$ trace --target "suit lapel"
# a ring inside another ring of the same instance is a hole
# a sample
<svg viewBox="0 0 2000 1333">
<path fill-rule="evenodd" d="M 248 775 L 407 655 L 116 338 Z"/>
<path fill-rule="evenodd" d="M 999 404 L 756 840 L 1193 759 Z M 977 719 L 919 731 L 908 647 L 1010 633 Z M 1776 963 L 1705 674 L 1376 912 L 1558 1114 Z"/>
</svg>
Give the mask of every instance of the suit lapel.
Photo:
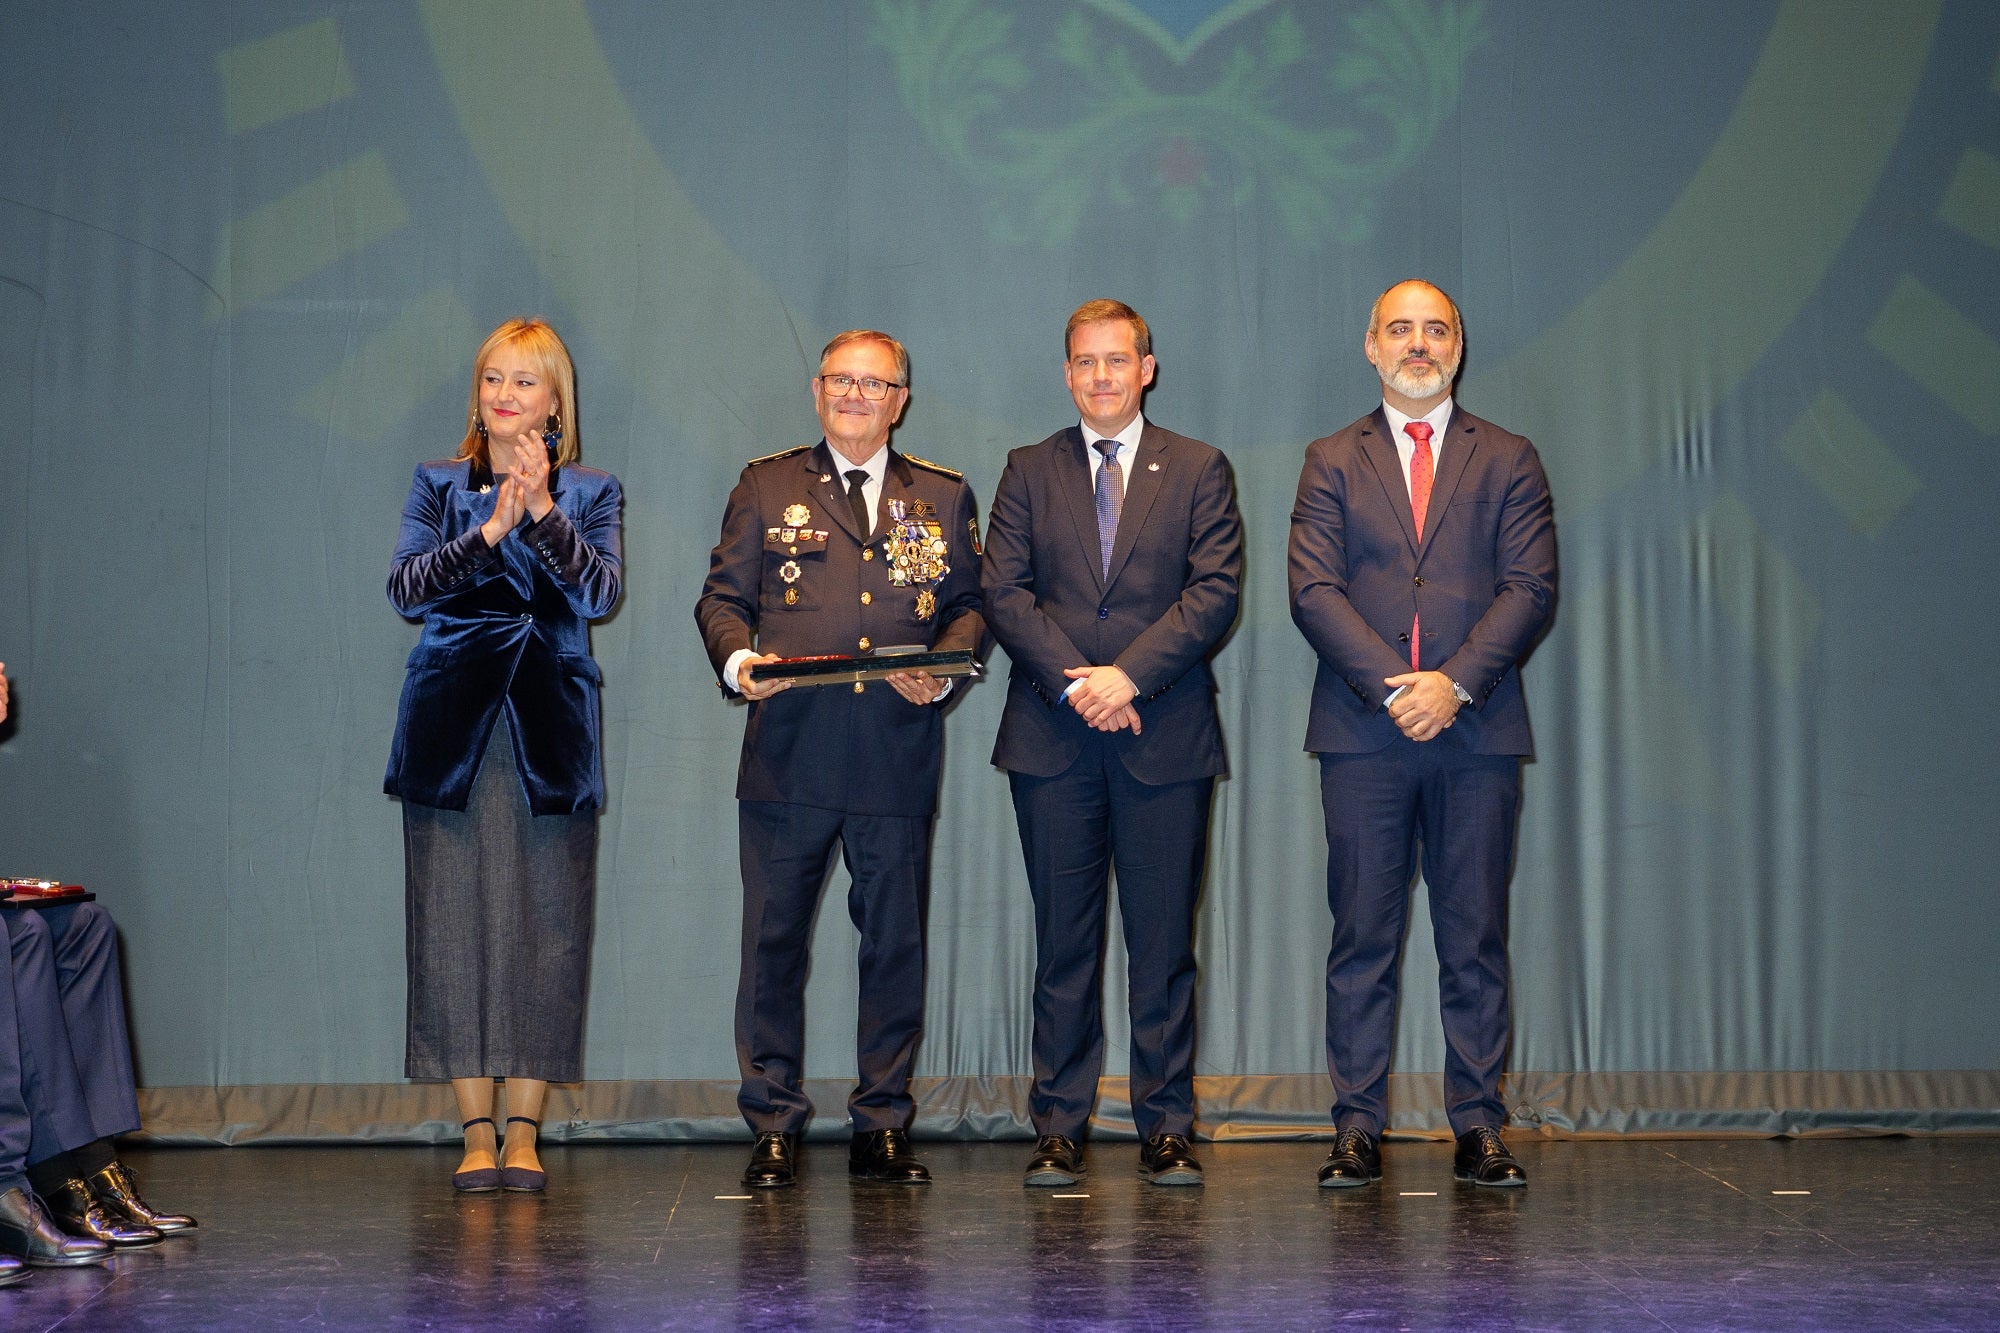
<svg viewBox="0 0 2000 1333">
<path fill-rule="evenodd" d="M 1151 509 L 1164 483 L 1168 452 L 1163 432 L 1147 422 L 1134 455 L 1130 474 L 1125 480 L 1125 491 L 1106 586 L 1116 582 L 1146 524 Z M 1095 515 L 1093 493 L 1093 523 Z"/>
<path fill-rule="evenodd" d="M 1085 456 L 1081 425 L 1067 431 L 1054 450 L 1057 488 L 1066 497 L 1077 539 L 1092 577 L 1100 589 L 1104 586 L 1101 547 L 1097 527 L 1092 473 Z"/>
<path fill-rule="evenodd" d="M 1385 499 L 1401 527 L 1413 554 L 1419 552 L 1420 545 L 1415 527 L 1408 484 L 1405 478 L 1397 445 L 1392 437 L 1385 413 L 1378 407 L 1364 429 L 1362 441 L 1363 453 L 1376 472 L 1383 489 Z"/>
<path fill-rule="evenodd" d="M 865 542 L 867 534 L 857 532 L 846 494 L 846 485 L 838 463 L 842 461 L 834 455 L 829 445 L 823 441 L 806 455 L 807 487 L 817 501 L 816 512 L 829 516 L 839 529 L 847 533 L 858 543 Z"/>
<path fill-rule="evenodd" d="M 1426 555 L 1449 507 L 1452 495 L 1464 476 L 1477 442 L 1477 433 L 1455 403 L 1444 432 L 1445 444 L 1438 454 L 1432 489 L 1426 515 L 1426 529 L 1418 562 Z"/>
</svg>

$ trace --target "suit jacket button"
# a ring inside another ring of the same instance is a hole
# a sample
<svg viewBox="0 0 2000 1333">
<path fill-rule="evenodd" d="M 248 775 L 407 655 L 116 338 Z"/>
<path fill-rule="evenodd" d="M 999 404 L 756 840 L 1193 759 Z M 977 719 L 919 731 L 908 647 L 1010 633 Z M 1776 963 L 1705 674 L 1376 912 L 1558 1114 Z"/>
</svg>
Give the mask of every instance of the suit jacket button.
<svg viewBox="0 0 2000 1333">
<path fill-rule="evenodd" d="M 859 649 L 862 651 L 868 651 L 871 647 L 871 641 L 869 637 L 864 636 L 859 639 Z"/>
<path fill-rule="evenodd" d="M 1409 639 L 1409 635 L 1406 633 L 1402 633 L 1397 636 L 1399 642 L 1406 643 Z"/>
<path fill-rule="evenodd" d="M 871 561 L 874 557 L 874 552 L 872 547 L 864 547 L 861 557 L 864 561 Z"/>
<path fill-rule="evenodd" d="M 1109 613 L 1108 607 L 1100 606 L 1098 609 L 1097 615 L 1100 620 L 1104 620 L 1108 619 Z"/>
<path fill-rule="evenodd" d="M 1420 587 L 1425 585 L 1425 579 L 1421 576 L 1415 576 L 1413 581 L 1415 586 Z"/>
<path fill-rule="evenodd" d="M 868 605 L 872 603 L 872 594 L 868 591 L 863 591 L 860 595 L 861 604 Z"/>
<path fill-rule="evenodd" d="M 532 614 L 523 612 L 519 617 L 522 622 L 531 622 L 533 618 Z"/>
</svg>

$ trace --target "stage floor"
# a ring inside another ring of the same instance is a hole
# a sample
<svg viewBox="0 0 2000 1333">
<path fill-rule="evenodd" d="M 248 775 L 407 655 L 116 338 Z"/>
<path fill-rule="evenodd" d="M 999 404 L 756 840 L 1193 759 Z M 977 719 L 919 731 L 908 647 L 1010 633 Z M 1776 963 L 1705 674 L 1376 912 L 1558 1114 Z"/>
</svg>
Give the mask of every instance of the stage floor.
<svg viewBox="0 0 2000 1333">
<path fill-rule="evenodd" d="M 200 1231 L 83 1271 L 45 1271 L 0 1292 L 0 1327 L 9 1330 L 312 1328 L 589 1328 L 1178 1329 L 1959 1329 L 2000 1327 L 2000 1138 L 1544 1142 L 1516 1132 L 1510 1140 L 1531 1178 L 1526 1190 L 1482 1191 L 1452 1181 L 1448 1144 L 1389 1143 L 1381 1185 L 1351 1192 L 1315 1188 L 1323 1142 L 1197 1144 L 1209 1181 L 1199 1189 L 1149 1187 L 1136 1176 L 1136 1144 L 1094 1146 L 1085 1183 L 1070 1191 L 1023 1190 L 1018 1178 L 1030 1144 L 919 1143 L 937 1183 L 918 1188 L 849 1183 L 844 1144 L 809 1144 L 799 1187 L 735 1198 L 747 1145 L 576 1146 L 546 1149 L 547 1195 L 455 1197 L 446 1184 L 456 1150 L 397 1147 L 130 1151 L 127 1157 L 154 1202 L 198 1215 Z"/>
</svg>

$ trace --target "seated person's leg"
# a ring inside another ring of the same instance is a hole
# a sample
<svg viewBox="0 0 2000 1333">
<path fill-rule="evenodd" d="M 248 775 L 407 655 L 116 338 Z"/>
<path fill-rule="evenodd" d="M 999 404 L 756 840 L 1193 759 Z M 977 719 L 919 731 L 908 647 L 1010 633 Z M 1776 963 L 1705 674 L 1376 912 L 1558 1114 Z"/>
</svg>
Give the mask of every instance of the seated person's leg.
<svg viewBox="0 0 2000 1333">
<path fill-rule="evenodd" d="M 35 1025 L 21 1010 L 13 983 L 16 930 L 31 953 L 38 938 L 46 959 L 47 932 L 14 921 L 33 916 L 31 910 L 0 911 L 5 923 L 8 948 L 0 948 L 0 1256 L 36 1266 L 69 1266 L 102 1262 L 112 1252 L 109 1243 L 93 1238 L 72 1236 L 58 1227 L 27 1181 L 27 1161 L 33 1142 L 27 1063 L 20 1038 L 22 1027 Z M 0 1283 L 17 1280 L 20 1270 L 12 1262 L 0 1266 Z"/>
<path fill-rule="evenodd" d="M 95 1137 L 106 1139 L 139 1129 L 130 1035 L 127 1028 L 116 927 L 109 911 L 96 902 L 50 908 L 42 911 L 52 942 L 64 1021 Z"/>
<path fill-rule="evenodd" d="M 40 913 L 49 937 L 52 969 L 60 1008 L 67 1065 L 56 1081 L 62 1082 L 61 1148 L 68 1154 L 73 1174 L 116 1221 L 138 1229 L 168 1233 L 195 1228 L 194 1218 L 155 1210 L 139 1195 L 132 1174 L 117 1160 L 113 1136 L 139 1129 L 129 1033 L 126 1025 L 115 921 L 101 904 L 85 903 L 45 909 Z M 16 985 L 45 985 L 45 972 L 37 969 L 30 983 L 17 970 Z M 41 1158 L 39 1143 L 30 1152 L 31 1164 Z M 62 1049 L 50 1063 L 64 1064 Z"/>
</svg>

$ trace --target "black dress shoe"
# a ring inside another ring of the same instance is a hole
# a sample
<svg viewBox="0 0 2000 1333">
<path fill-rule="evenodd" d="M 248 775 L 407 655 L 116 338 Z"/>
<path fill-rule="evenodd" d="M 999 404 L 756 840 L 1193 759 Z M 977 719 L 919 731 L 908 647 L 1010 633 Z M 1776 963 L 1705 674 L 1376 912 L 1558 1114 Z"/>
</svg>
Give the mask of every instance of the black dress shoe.
<svg viewBox="0 0 2000 1333">
<path fill-rule="evenodd" d="M 85 1178 L 85 1182 L 96 1196 L 114 1216 L 123 1215 L 129 1222 L 154 1228 L 166 1235 L 196 1229 L 199 1223 L 192 1216 L 164 1213 L 152 1207 L 139 1195 L 134 1177 L 121 1162 L 114 1162 Z"/>
<path fill-rule="evenodd" d="M 1027 1166 L 1024 1177 L 1024 1186 L 1057 1187 L 1075 1184 L 1087 1172 L 1081 1158 L 1080 1147 L 1075 1141 L 1060 1135 L 1042 1135 L 1038 1141 L 1036 1149 Z"/>
<path fill-rule="evenodd" d="M 1482 1186 L 1497 1187 L 1521 1187 L 1527 1183 L 1524 1170 L 1509 1152 L 1498 1130 L 1482 1125 L 1458 1136 L 1454 1158 L 1454 1174 L 1456 1179 Z"/>
<path fill-rule="evenodd" d="M 1139 1172 L 1149 1177 L 1150 1183 L 1162 1186 L 1199 1185 L 1203 1183 L 1203 1168 L 1193 1155 L 1186 1137 L 1176 1134 L 1160 1134 L 1148 1139 L 1142 1147 L 1139 1159 Z"/>
<path fill-rule="evenodd" d="M 1318 1171 L 1318 1182 L 1321 1188 L 1346 1188 L 1366 1186 L 1380 1180 L 1382 1176 L 1380 1151 L 1375 1138 L 1365 1131 L 1355 1127 L 1346 1127 L 1337 1132 L 1332 1152 Z"/>
<path fill-rule="evenodd" d="M 752 1189 L 788 1187 L 796 1183 L 796 1144 L 794 1136 L 779 1132 L 768 1132 L 757 1135 L 749 1163 L 742 1176 L 743 1185 Z"/>
<path fill-rule="evenodd" d="M 43 1200 L 49 1212 L 59 1227 L 72 1235 L 90 1237 L 120 1248 L 157 1244 L 165 1234 L 155 1227 L 131 1222 L 122 1215 L 113 1215 L 81 1179 L 70 1178 Z"/>
<path fill-rule="evenodd" d="M 38 1198 L 28 1189 L 17 1187 L 0 1194 L 0 1254 L 13 1255 L 36 1267 L 70 1267 L 101 1263 L 110 1257 L 113 1248 L 105 1241 L 68 1235 L 56 1225 Z"/>
<path fill-rule="evenodd" d="M 851 1142 L 849 1168 L 850 1175 L 877 1181 L 910 1184 L 931 1182 L 930 1172 L 914 1155 L 907 1132 L 898 1128 L 856 1133 Z"/>
<path fill-rule="evenodd" d="M 31 1275 L 31 1270 L 23 1261 L 11 1255 L 0 1255 L 0 1287 L 11 1285 L 24 1280 Z"/>
</svg>

